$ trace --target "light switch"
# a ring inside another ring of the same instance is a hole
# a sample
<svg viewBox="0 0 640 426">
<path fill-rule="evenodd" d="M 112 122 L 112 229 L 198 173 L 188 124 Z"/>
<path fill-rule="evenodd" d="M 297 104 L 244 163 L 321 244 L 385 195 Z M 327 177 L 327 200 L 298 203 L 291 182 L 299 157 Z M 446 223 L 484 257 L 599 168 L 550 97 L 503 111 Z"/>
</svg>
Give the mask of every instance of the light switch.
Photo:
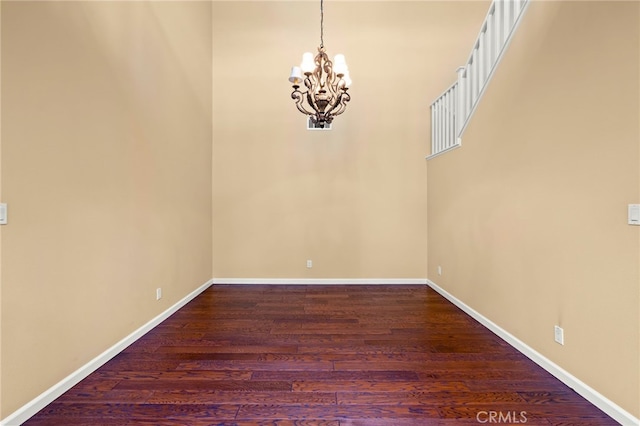
<svg viewBox="0 0 640 426">
<path fill-rule="evenodd" d="M 0 203 L 0 225 L 3 225 L 7 224 L 7 204 L 5 203 Z"/>
<path fill-rule="evenodd" d="M 628 224 L 633 225 L 640 225 L 640 204 L 629 204 L 628 207 Z"/>
</svg>

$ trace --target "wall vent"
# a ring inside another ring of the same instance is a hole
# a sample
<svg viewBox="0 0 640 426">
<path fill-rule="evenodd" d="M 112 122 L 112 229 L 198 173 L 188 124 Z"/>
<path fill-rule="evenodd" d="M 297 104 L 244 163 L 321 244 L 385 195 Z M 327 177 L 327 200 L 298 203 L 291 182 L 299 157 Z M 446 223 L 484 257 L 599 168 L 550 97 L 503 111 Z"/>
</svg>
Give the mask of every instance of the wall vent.
<svg viewBox="0 0 640 426">
<path fill-rule="evenodd" d="M 327 130 L 331 130 L 333 124 L 329 123 L 324 123 L 324 127 L 320 127 L 318 124 L 314 124 L 311 119 L 311 117 L 307 117 L 307 130 L 322 130 L 320 131 Z"/>
</svg>

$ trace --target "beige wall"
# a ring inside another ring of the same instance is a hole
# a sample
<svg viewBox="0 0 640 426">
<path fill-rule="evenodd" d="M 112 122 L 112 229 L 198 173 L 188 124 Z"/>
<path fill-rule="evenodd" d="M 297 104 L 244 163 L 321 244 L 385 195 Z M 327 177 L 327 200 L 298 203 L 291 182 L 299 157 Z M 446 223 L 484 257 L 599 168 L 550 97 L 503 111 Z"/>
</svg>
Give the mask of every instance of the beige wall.
<svg viewBox="0 0 640 426">
<path fill-rule="evenodd" d="M 2 228 L 2 378 L 2 416 L 7 416 L 160 313 L 211 278 L 211 4 L 207 2 L 2 2 L 2 200 L 9 204 L 9 224 Z M 163 299 L 155 301 L 155 288 L 163 288 Z"/>
<path fill-rule="evenodd" d="M 0 227 L 0 420 L 4 416 L 2 408 L 3 393 L 2 392 L 2 340 L 3 342 L 2 333 L 2 328 L 1 324 L 2 318 L 2 290 L 3 286 L 2 279 L 2 227 Z M 3 201 L 2 194 L 2 135 L 2 119 L 1 121 L 2 109 L 2 57 L 1 53 L 2 39 L 2 3 L 0 0 L 0 201 Z"/>
<path fill-rule="evenodd" d="M 638 3 L 534 3 L 464 138 L 463 148 L 432 160 L 425 164 L 429 137 L 428 104 L 454 80 L 456 67 L 465 61 L 489 2 L 326 2 L 325 7 L 325 44 L 329 54 L 344 53 L 352 70 L 352 101 L 331 132 L 308 132 L 289 95 L 288 68 L 319 44 L 316 2 L 2 2 L 1 195 L 10 207 L 10 224 L 1 228 L 0 318 L 1 417 L 11 413 L 212 277 L 254 278 L 420 278 L 427 268 L 431 279 L 633 414 L 639 416 L 640 235 L 625 223 L 626 204 L 640 201 L 638 48 L 640 44 Z M 553 343 L 553 324 L 564 326 L 567 343 L 563 348 Z M 155 302 L 156 287 L 163 287 L 164 299 Z M 314 269 L 305 269 L 305 259 L 314 259 Z"/>
<path fill-rule="evenodd" d="M 639 325 L 640 293 L 640 228 L 626 225 L 627 204 L 640 202 L 639 120 L 640 6 L 637 2 L 533 2 L 463 139 L 462 148 L 428 162 L 429 220 L 429 278 L 636 417 L 640 415 Z M 565 328 L 565 346 L 554 343 L 553 327 L 557 324 Z M 444 269 L 441 277 L 437 274 L 438 264 Z"/>
<path fill-rule="evenodd" d="M 329 2 L 325 4 L 325 46 L 329 56 L 344 52 L 352 74 L 351 101 L 343 115 L 337 117 L 330 132 L 306 131 L 305 116 L 299 113 L 289 95 L 292 89 L 287 80 L 291 65 L 299 64 L 303 51 L 316 51 L 320 41 L 319 3 L 313 2 L 219 2 L 214 4 L 214 162 L 214 277 L 219 278 L 424 278 L 427 254 L 426 236 L 426 163 L 430 101 L 455 80 L 455 69 L 466 57 L 488 8 L 488 2 Z M 313 259 L 313 269 L 305 268 L 306 259 Z"/>
</svg>

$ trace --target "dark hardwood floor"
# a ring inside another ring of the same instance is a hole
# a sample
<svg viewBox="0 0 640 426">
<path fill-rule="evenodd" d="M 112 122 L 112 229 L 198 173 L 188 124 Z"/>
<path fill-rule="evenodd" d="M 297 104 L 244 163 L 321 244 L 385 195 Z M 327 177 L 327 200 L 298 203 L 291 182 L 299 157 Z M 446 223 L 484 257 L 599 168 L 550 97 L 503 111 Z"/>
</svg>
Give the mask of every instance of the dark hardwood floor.
<svg viewBox="0 0 640 426">
<path fill-rule="evenodd" d="M 235 286 L 217 285 L 208 290 L 25 423 L 29 425 L 301 425 L 440 425 L 489 424 L 569 425 L 616 425 L 617 423 L 426 286 Z"/>
</svg>

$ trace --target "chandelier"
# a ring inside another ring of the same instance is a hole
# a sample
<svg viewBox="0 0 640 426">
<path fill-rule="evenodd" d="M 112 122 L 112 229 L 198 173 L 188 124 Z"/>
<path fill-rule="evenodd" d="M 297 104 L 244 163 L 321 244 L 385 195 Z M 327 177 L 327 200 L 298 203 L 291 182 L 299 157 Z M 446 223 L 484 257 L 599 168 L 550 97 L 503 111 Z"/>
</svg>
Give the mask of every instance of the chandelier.
<svg viewBox="0 0 640 426">
<path fill-rule="evenodd" d="M 323 0 L 320 0 L 321 19 L 320 24 L 320 45 L 316 56 L 309 52 L 303 54 L 301 65 L 292 67 L 289 82 L 293 83 L 293 91 L 291 96 L 294 100 L 299 111 L 310 116 L 311 121 L 315 127 L 324 128 L 326 124 L 330 124 L 335 116 L 343 113 L 350 98 L 348 91 L 351 81 L 344 55 L 340 54 L 336 55 L 333 62 L 329 58 L 324 49 L 323 36 Z M 302 92 L 298 89 L 303 81 L 307 91 Z"/>
</svg>

